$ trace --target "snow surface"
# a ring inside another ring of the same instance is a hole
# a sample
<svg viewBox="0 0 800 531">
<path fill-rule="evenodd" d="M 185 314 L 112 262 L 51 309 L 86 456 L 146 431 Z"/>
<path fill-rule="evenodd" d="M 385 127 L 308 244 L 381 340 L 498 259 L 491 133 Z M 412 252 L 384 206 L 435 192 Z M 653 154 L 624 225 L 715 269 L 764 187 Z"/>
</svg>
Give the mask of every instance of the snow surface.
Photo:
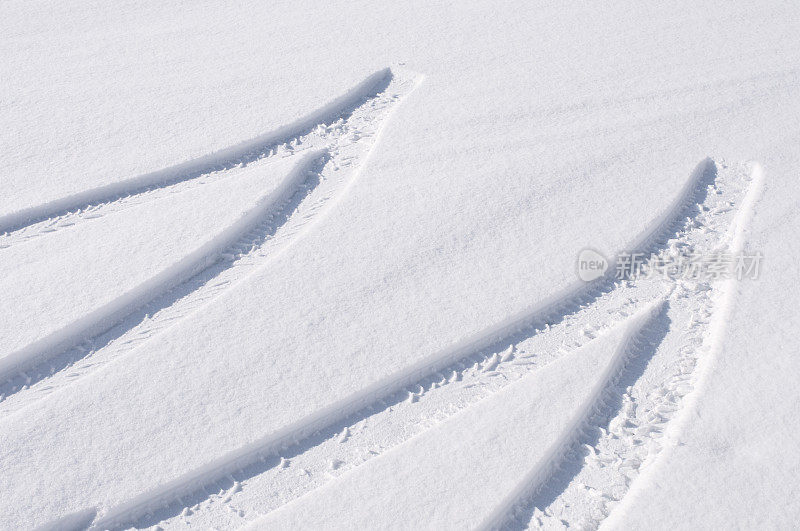
<svg viewBox="0 0 800 531">
<path fill-rule="evenodd" d="M 792 528 L 800 516 L 792 488 L 800 468 L 796 346 L 798 257 L 800 132 L 800 7 L 784 1 L 564 2 L 308 2 L 9 2 L 0 4 L 0 146 L 0 294 L 0 528 L 254 527 L 539 528 Z M 577 279 L 574 260 L 587 246 L 611 258 L 622 250 L 643 252 L 651 263 L 691 251 L 763 253 L 762 274 L 755 280 L 614 279 L 614 260 L 606 274 L 588 284 Z"/>
<path fill-rule="evenodd" d="M 3 278 L 3 290 L 9 297 L 20 301 L 20 305 L 4 307 L 3 321 L 10 325 L 1 342 L 10 354 L 0 360 L 0 366 L 55 350 L 64 337 L 76 332 L 82 336 L 91 336 L 94 328 L 128 308 L 141 306 L 153 292 L 163 291 L 189 277 L 232 242 L 229 234 L 236 236 L 259 203 L 269 203 L 269 195 L 278 190 L 292 169 L 274 162 L 275 168 L 260 165 L 236 172 L 234 176 L 180 193 L 172 190 L 158 198 L 149 197 L 142 204 L 120 205 L 121 209 L 104 216 L 102 210 L 87 209 L 79 221 L 70 217 L 47 224 L 39 232 L 21 236 L 19 242 L 9 242 L 4 254 L 10 269 Z M 85 275 L 91 268 L 97 268 L 103 274 Z M 58 270 L 51 267 L 54 261 L 63 264 Z M 107 238 L 108 232 L 118 235 L 118 239 Z M 233 178 L 237 185 L 229 192 Z M 35 238 L 45 233 L 48 238 Z"/>
<path fill-rule="evenodd" d="M 651 314 L 659 316 L 659 308 L 649 308 L 643 316 L 638 316 L 622 330 L 616 330 L 511 385 L 417 437 L 349 472 L 341 477 L 253 523 L 253 528 L 322 528 L 351 529 L 355 527 L 388 528 L 399 522 L 412 528 L 468 528 L 497 513 L 502 519 L 507 499 L 513 500 L 533 482 L 539 482 L 599 397 L 604 386 L 624 364 L 634 339 Z"/>
</svg>

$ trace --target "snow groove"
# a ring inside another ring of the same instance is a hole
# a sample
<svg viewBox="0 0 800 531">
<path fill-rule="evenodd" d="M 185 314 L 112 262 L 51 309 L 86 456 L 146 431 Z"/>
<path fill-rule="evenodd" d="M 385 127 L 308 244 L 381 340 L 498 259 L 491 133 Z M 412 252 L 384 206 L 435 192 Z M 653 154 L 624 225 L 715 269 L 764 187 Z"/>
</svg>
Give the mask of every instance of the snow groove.
<svg viewBox="0 0 800 531">
<path fill-rule="evenodd" d="M 318 173 L 320 164 L 327 160 L 328 154 L 321 151 L 314 151 L 304 157 L 275 191 L 218 236 L 169 268 L 152 277 L 129 292 L 86 315 L 66 328 L 58 331 L 0 359 L 0 381 L 6 381 L 12 376 L 28 370 L 38 364 L 108 330 L 126 317 L 152 300 L 158 294 L 168 291 L 205 270 L 250 240 L 248 233 L 256 229 L 263 219 L 289 201 L 291 197 L 303 188 L 307 189 L 313 185 L 309 179 L 309 174 Z"/>
<path fill-rule="evenodd" d="M 657 277 L 658 282 L 671 288 L 666 318 L 669 324 L 655 351 L 624 379 L 614 392 L 614 406 L 592 420 L 593 427 L 561 462 L 561 467 L 536 495 L 506 521 L 506 528 L 529 527 L 555 529 L 570 525 L 592 530 L 598 528 L 625 497 L 639 475 L 658 459 L 677 427 L 675 420 L 685 409 L 704 373 L 698 366 L 707 366 L 714 354 L 716 323 L 724 322 L 726 309 L 731 303 L 724 296 L 736 291 L 729 285 L 737 280 L 708 278 L 672 280 Z M 760 185 L 759 175 L 750 176 L 740 167 L 729 168 L 721 163 L 725 176 L 714 184 L 714 191 L 681 243 L 691 251 L 709 253 L 724 251 L 732 254 L 740 252 L 743 226 L 752 209 L 753 199 Z M 739 204 L 734 216 L 732 207 Z"/>
<path fill-rule="evenodd" d="M 318 219 L 354 178 L 360 165 L 369 153 L 382 124 L 401 98 L 409 93 L 422 79 L 416 75 L 386 70 L 370 77 L 345 97 L 315 113 L 315 119 L 320 119 L 307 135 L 292 139 L 289 146 L 282 146 L 272 155 L 255 149 L 252 142 L 231 152 L 248 160 L 269 156 L 288 156 L 297 152 L 305 153 L 298 168 L 271 198 L 209 246 L 181 261 L 180 266 L 162 274 L 138 289 L 83 318 L 80 323 L 57 335 L 31 345 L 0 360 L 0 407 L 3 413 L 11 413 L 94 369 L 97 365 L 119 357 L 191 313 L 256 267 L 276 256 Z M 297 125 L 289 132 L 304 131 L 311 127 L 307 121 Z"/>
<path fill-rule="evenodd" d="M 668 315 L 669 301 L 665 298 L 657 302 L 631 324 L 626 339 L 615 355 L 606 373 L 598 379 L 597 388 L 567 429 L 562 438 L 551 450 L 551 457 L 543 462 L 543 468 L 536 468 L 529 472 L 510 496 L 500 504 L 493 514 L 488 516 L 480 528 L 488 530 L 515 528 L 523 511 L 543 505 L 543 490 L 548 486 L 554 486 L 564 481 L 564 475 L 569 471 L 564 467 L 567 456 L 581 445 L 594 445 L 602 430 L 616 411 L 622 407 L 622 399 L 625 389 L 639 378 L 669 329 L 670 323 Z M 530 500 L 534 500 L 532 508 Z"/>
<path fill-rule="evenodd" d="M 119 528 L 141 519 L 150 513 L 162 511 L 173 512 L 170 508 L 181 506 L 181 499 L 196 499 L 199 492 L 230 477 L 241 477 L 245 469 L 263 470 L 263 465 L 288 452 L 300 453 L 317 444 L 322 434 L 335 434 L 407 398 L 412 403 L 428 388 L 443 387 L 454 381 L 473 363 L 482 366 L 480 372 L 487 378 L 498 376 L 498 367 L 516 363 L 517 367 L 525 365 L 525 359 L 516 359 L 513 353 L 515 345 L 548 331 L 553 326 L 593 305 L 620 286 L 612 265 L 606 275 L 590 283 L 577 282 L 565 292 L 536 305 L 531 309 L 487 329 L 360 391 L 252 444 L 232 451 L 223 457 L 112 510 L 95 523 L 96 528 Z M 709 185 L 713 183 L 717 175 L 716 165 L 708 158 L 697 166 L 669 209 L 646 228 L 630 247 L 637 252 L 650 253 L 664 249 L 671 238 L 675 238 L 699 210 L 697 205 L 705 200 Z M 629 315 L 622 309 L 622 316 Z"/>
<path fill-rule="evenodd" d="M 115 183 L 77 193 L 57 200 L 0 216 L 0 233 L 12 233 L 41 222 L 48 222 L 42 229 L 49 232 L 65 222 L 72 224 L 76 215 L 92 216 L 99 206 L 200 177 L 207 174 L 227 170 L 241 164 L 247 164 L 268 156 L 281 146 L 308 134 L 321 125 L 329 125 L 340 119 L 346 120 L 353 111 L 386 90 L 393 78 L 393 73 L 388 67 L 374 73 L 344 94 L 322 106 L 306 116 L 289 124 L 250 140 L 176 165 Z M 0 247 L 9 244 L 0 240 Z"/>
<path fill-rule="evenodd" d="M 620 282 L 608 278 L 609 286 L 588 288 L 584 298 L 560 303 L 572 311 L 552 314 L 544 322 L 530 315 L 534 328 L 507 329 L 508 334 L 485 348 L 476 339 L 465 357 L 438 370 L 428 369 L 427 375 L 393 392 L 377 393 L 361 410 L 331 420 L 327 426 L 304 438 L 301 431 L 280 441 L 267 440 L 230 460 L 229 474 L 193 478 L 198 488 L 186 488 L 182 497 L 152 497 L 143 515 L 128 521 L 141 525 L 184 526 L 219 513 L 219 501 L 232 510 L 222 520 L 233 526 L 279 506 L 431 426 L 458 411 L 594 339 L 649 304 L 671 293 L 660 314 L 668 335 L 669 348 L 658 348 L 654 362 L 652 350 L 635 357 L 641 362 L 633 364 L 620 381 L 634 381 L 643 368 L 666 367 L 647 379 L 656 383 L 642 390 L 648 400 L 633 409 L 644 417 L 641 421 L 631 414 L 631 392 L 621 386 L 612 389 L 621 408 L 608 429 L 602 427 L 603 419 L 592 417 L 596 431 L 586 430 L 586 445 L 571 447 L 562 461 L 562 469 L 545 482 L 537 501 L 555 500 L 550 505 L 569 505 L 571 514 L 548 514 L 545 520 L 560 529 L 565 521 L 594 528 L 607 512 L 573 502 L 587 498 L 587 492 L 609 506 L 627 490 L 629 478 L 642 463 L 641 451 L 658 452 L 658 445 L 646 437 L 659 434 L 679 406 L 693 372 L 711 311 L 712 283 L 683 281 L 655 276 Z M 747 182 L 738 172 L 707 159 L 699 163 L 668 215 L 659 217 L 639 239 L 654 252 L 644 263 L 694 252 L 712 253 L 724 242 L 734 205 L 739 203 Z M 583 465 L 587 451 L 616 464 L 602 468 L 626 480 L 614 493 L 590 491 L 578 474 L 596 473 Z M 332 472 L 327 463 L 333 453 L 345 461 Z M 529 525 L 536 527 L 541 510 L 521 511 L 522 516 L 536 515 Z M 259 493 L 285 490 L 288 484 L 290 491 L 266 500 Z M 614 444 L 610 459 L 604 445 L 609 441 Z M 233 497 L 226 494 L 234 483 L 239 488 Z M 591 433 L 602 435 L 593 447 Z M 605 408 L 606 415 L 614 415 L 614 408 Z M 492 334 L 483 333 L 484 345 Z"/>
<path fill-rule="evenodd" d="M 652 444 L 665 448 L 657 453 L 651 451 L 652 457 L 642 467 L 642 473 L 631 478 L 632 483 L 624 500 L 620 497 L 611 504 L 605 513 L 606 519 L 601 522 L 607 529 L 618 523 L 615 519 L 626 511 L 625 504 L 636 496 L 636 491 L 650 485 L 650 478 L 657 467 L 662 466 L 664 455 L 677 441 L 697 403 L 699 392 L 706 384 L 720 351 L 725 333 L 738 291 L 735 278 L 729 278 L 723 282 L 712 304 L 715 311 L 713 315 L 709 312 L 700 317 L 709 331 L 702 339 L 702 356 L 682 356 L 682 375 L 673 378 L 665 392 L 657 393 L 660 400 L 660 409 L 655 409 L 660 423 L 658 434 L 664 442 L 656 441 Z M 757 201 L 760 197 L 764 183 L 764 170 L 758 162 L 750 162 L 748 170 L 750 182 L 744 198 L 732 222 L 728 236 L 730 240 L 728 247 L 731 253 L 742 253 L 745 249 L 745 238 Z M 668 416 L 669 423 L 664 422 L 664 416 Z M 693 312 L 692 321 L 696 318 Z"/>
</svg>

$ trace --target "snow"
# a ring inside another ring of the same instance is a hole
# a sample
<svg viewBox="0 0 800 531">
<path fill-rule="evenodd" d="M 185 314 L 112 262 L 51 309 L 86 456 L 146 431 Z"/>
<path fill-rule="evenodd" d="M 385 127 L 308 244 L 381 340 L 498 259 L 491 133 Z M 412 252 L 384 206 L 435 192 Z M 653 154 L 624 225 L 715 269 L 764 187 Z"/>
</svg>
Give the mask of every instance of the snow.
<svg viewBox="0 0 800 531">
<path fill-rule="evenodd" d="M 526 484 L 547 473 L 548 467 L 597 398 L 605 383 L 597 374 L 613 375 L 625 359 L 627 343 L 649 317 L 647 312 L 630 324 L 518 381 L 424 433 L 336 479 L 325 486 L 273 512 L 253 524 L 253 528 L 321 528 L 350 529 L 354 527 L 387 528 L 399 520 L 409 527 L 461 528 L 473 526 L 502 507 L 504 498 L 513 498 Z M 520 470 L 527 470 L 524 479 L 520 483 Z"/>
<path fill-rule="evenodd" d="M 7 373 L 29 359 L 54 350 L 72 335 L 77 335 L 73 342 L 95 335 L 106 321 L 113 321 L 131 308 L 139 308 L 155 292 L 167 290 L 202 269 L 253 224 L 247 218 L 258 217 L 257 204 L 270 206 L 272 195 L 279 191 L 291 170 L 283 163 L 274 168 L 259 166 L 239 171 L 233 176 L 192 189 L 145 194 L 144 203 L 120 205 L 120 210 L 104 216 L 102 210 L 87 209 L 81 216 L 66 216 L 14 241 L 9 239 L 4 253 L 8 266 L 4 273 L 3 292 L 22 304 L 3 308 L 8 312 L 1 317 L 9 325 L 8 334 L 0 338 L 8 353 L 0 362 Z M 92 267 L 101 270 L 103 275 L 85 275 Z M 52 262 L 64 264 L 53 271 Z M 237 187 L 229 192 L 233 178 Z M 83 282 L 72 282 L 82 276 Z"/>
<path fill-rule="evenodd" d="M 800 508 L 786 488 L 797 472 L 796 299 L 797 168 L 800 139 L 800 10 L 782 1 L 641 3 L 435 2 L 418 5 L 341 1 L 320 5 L 304 2 L 21 2 L 0 5 L 0 141 L 4 153 L 0 171 L 0 529 L 52 525 L 70 528 L 291 526 L 336 514 L 340 525 L 390 527 L 479 527 L 791 527 Z M 758 279 L 684 281 L 654 278 L 616 281 L 620 251 L 639 251 L 663 260 L 690 251 L 763 253 Z M 661 309 L 614 378 L 578 361 L 619 350 L 603 348 L 655 304 Z M 587 247 L 610 260 L 606 274 L 586 284 L 576 275 L 576 258 Z"/>
<path fill-rule="evenodd" d="M 797 415 L 798 399 L 793 389 L 797 366 L 796 357 L 790 354 L 795 316 L 781 311 L 796 300 L 796 288 L 781 281 L 787 273 L 797 271 L 796 259 L 784 244 L 798 228 L 797 222 L 787 215 L 796 200 L 784 193 L 779 185 L 767 186 L 764 197 L 756 206 L 746 245 L 760 250 L 774 259 L 764 263 L 764 275 L 761 279 L 737 286 L 736 300 L 718 354 L 707 371 L 705 388 L 685 414 L 684 422 L 676 432 L 674 444 L 654 465 L 652 470 L 609 519 L 608 528 L 690 528 L 735 525 L 745 529 L 767 524 L 778 528 L 794 527 L 800 511 L 786 491 L 800 472 L 800 465 L 793 451 L 797 446 L 798 420 Z M 777 179 L 793 179 L 793 172 L 775 172 Z M 786 161 L 796 168 L 796 155 Z M 765 331 L 756 336 L 753 329 Z"/>
</svg>

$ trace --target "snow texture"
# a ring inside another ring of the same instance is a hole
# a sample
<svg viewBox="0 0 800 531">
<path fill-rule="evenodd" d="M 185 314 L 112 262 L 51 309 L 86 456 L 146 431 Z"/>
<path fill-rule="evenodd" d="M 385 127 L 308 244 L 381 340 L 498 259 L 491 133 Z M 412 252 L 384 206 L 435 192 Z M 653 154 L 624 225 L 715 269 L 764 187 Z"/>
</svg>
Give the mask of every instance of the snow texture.
<svg viewBox="0 0 800 531">
<path fill-rule="evenodd" d="M 255 528 L 598 529 L 794 528 L 800 515 L 792 487 L 800 474 L 797 339 L 800 121 L 800 6 L 779 0 L 560 3 L 552 1 L 387 3 L 353 1 L 99 2 L 7 0 L 0 5 L 0 296 L 0 529 Z M 689 257 L 760 256 L 757 276 L 618 275 L 632 253 L 647 273 Z M 577 272 L 579 255 L 602 261 L 604 269 L 585 282 Z"/>
</svg>

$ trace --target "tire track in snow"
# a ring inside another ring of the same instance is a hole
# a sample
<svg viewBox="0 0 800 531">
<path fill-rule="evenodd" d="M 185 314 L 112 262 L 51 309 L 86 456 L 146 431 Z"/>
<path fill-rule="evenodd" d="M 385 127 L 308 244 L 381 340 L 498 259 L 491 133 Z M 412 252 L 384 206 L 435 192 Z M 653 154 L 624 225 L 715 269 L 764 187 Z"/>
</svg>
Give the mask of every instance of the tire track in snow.
<svg viewBox="0 0 800 531">
<path fill-rule="evenodd" d="M 519 482 L 519 472 L 536 462 L 538 470 L 545 470 L 600 394 L 604 380 L 597 375 L 613 376 L 628 354 L 625 344 L 650 319 L 651 311 L 665 300 L 661 298 L 639 311 L 616 328 L 592 340 L 578 351 L 567 355 L 507 386 L 430 429 L 411 438 L 377 458 L 369 461 L 301 499 L 289 503 L 243 529 L 280 528 L 294 527 L 346 529 L 366 526 L 375 529 L 390 527 L 396 522 L 393 508 L 402 507 L 404 528 L 458 529 L 471 528 L 497 506 L 497 500 L 512 492 Z M 397 482 L 395 474 L 410 481 Z M 377 489 L 375 499 L 368 494 Z M 341 507 L 351 508 L 343 513 Z"/>
<path fill-rule="evenodd" d="M 561 460 L 559 467 L 538 490 L 519 497 L 515 507 L 494 522 L 495 526 L 510 529 L 530 527 L 554 529 L 575 526 L 585 529 L 596 529 L 628 493 L 636 478 L 661 455 L 661 450 L 678 428 L 674 420 L 686 407 L 686 398 L 696 396 L 697 379 L 703 377 L 703 370 L 695 368 L 708 364 L 713 355 L 716 323 L 723 322 L 731 301 L 724 300 L 725 293 L 731 293 L 736 279 L 701 280 L 673 282 L 665 318 L 669 323 L 654 350 L 648 351 L 618 385 L 611 389 L 579 441 L 580 445 L 573 445 Z M 703 249 L 725 250 L 731 253 L 741 252 L 742 231 L 760 186 L 757 172 L 748 179 L 730 179 L 733 174 L 745 176 L 748 172 L 725 169 L 726 176 L 717 191 L 719 195 L 711 198 L 699 219 L 704 220 L 689 240 Z M 739 206 L 734 216 L 729 198 L 735 198 Z"/>
<path fill-rule="evenodd" d="M 385 92 L 394 77 L 393 70 L 386 68 L 371 75 L 349 91 L 296 121 L 248 141 L 172 166 L 125 180 L 73 194 L 63 198 L 0 216 L 0 234 L 5 233 L 0 241 L 0 248 L 8 246 L 16 241 L 14 234 L 36 225 L 35 230 L 22 235 L 23 239 L 69 226 L 83 218 L 93 218 L 103 214 L 101 210 L 119 202 L 121 207 L 134 202 L 135 196 L 155 194 L 160 190 L 218 172 L 224 171 L 273 155 L 281 149 L 293 149 L 303 137 L 311 135 L 318 127 L 331 125 L 338 120 L 347 120 L 356 109 Z"/>
<path fill-rule="evenodd" d="M 187 506 L 186 500 L 208 497 L 207 487 L 230 481 L 234 486 L 242 482 L 234 477 L 248 478 L 280 462 L 275 460 L 282 455 L 299 454 L 316 446 L 327 436 L 343 431 L 373 415 L 403 401 L 414 402 L 424 393 L 429 382 L 431 388 L 442 387 L 458 379 L 476 358 L 482 374 L 494 377 L 499 366 L 516 360 L 517 366 L 525 366 L 525 360 L 514 357 L 515 345 L 547 332 L 555 325 L 595 305 L 602 298 L 608 297 L 622 285 L 614 279 L 615 267 L 613 262 L 606 275 L 590 283 L 578 282 L 561 294 L 448 348 L 313 414 L 283 429 L 249 445 L 235 450 L 199 469 L 191 471 L 165 485 L 160 486 L 102 514 L 94 526 L 98 528 L 120 528 L 143 519 L 150 513 L 157 513 L 161 520 Z M 630 247 L 633 251 L 651 254 L 667 249 L 669 240 L 677 238 L 696 215 L 717 175 L 716 165 L 709 158 L 698 165 L 668 209 L 647 226 Z M 647 292 L 647 298 L 637 303 L 652 301 L 653 293 Z M 621 310 L 621 315 L 627 315 L 626 310 Z"/>
<path fill-rule="evenodd" d="M 282 210 L 284 205 L 290 204 L 292 198 L 302 190 L 312 190 L 316 183 L 309 177 L 320 172 L 320 167 L 330 157 L 326 152 L 314 151 L 304 157 L 282 182 L 275 191 L 218 236 L 168 268 L 128 292 L 86 315 L 66 328 L 62 329 L 0 359 L 0 381 L 6 381 L 14 375 L 36 366 L 88 339 L 98 336 L 129 315 L 149 302 L 159 294 L 168 291 L 196 276 L 226 257 L 251 240 L 250 234 L 272 215 Z"/>
<path fill-rule="evenodd" d="M 370 77 L 348 94 L 343 103 L 339 99 L 316 113 L 315 118 L 331 119 L 337 112 L 339 118 L 329 123 L 295 125 L 293 130 L 311 131 L 308 135 L 292 140 L 305 154 L 301 167 L 288 178 L 287 184 L 255 213 L 226 232 L 224 237 L 181 263 L 181 267 L 131 294 L 127 294 L 86 317 L 80 325 L 0 359 L 0 410 L 7 414 L 87 373 L 98 365 L 120 356 L 199 308 L 207 301 L 288 246 L 346 189 L 369 152 L 381 127 L 398 102 L 421 81 L 419 76 L 384 70 Z M 233 153 L 253 158 L 266 157 L 264 150 L 246 149 L 239 147 Z M 278 136 L 270 133 L 268 139 Z"/>
<path fill-rule="evenodd" d="M 544 463 L 544 469 L 537 468 L 528 473 L 518 486 L 479 527 L 488 530 L 512 528 L 519 518 L 519 513 L 529 508 L 533 499 L 534 507 L 543 505 L 545 496 L 543 492 L 545 487 L 552 487 L 563 481 L 564 467 L 568 455 L 581 445 L 592 446 L 597 443 L 601 430 L 598 426 L 607 425 L 614 413 L 621 408 L 625 389 L 639 378 L 670 328 L 670 321 L 668 316 L 669 300 L 665 298 L 651 309 L 649 317 L 639 324 L 618 351 L 608 373 L 600 376 L 598 388 L 586 411 L 581 412 L 572 422 L 573 427 L 558 445 L 551 459 Z"/>
<path fill-rule="evenodd" d="M 604 527 L 609 528 L 620 523 L 615 519 L 624 513 L 626 502 L 635 497 L 638 490 L 652 488 L 651 477 L 655 474 L 658 467 L 664 466 L 664 457 L 674 445 L 678 445 L 678 436 L 685 427 L 691 414 L 695 410 L 701 391 L 705 386 L 721 350 L 725 332 L 733 309 L 738 291 L 735 279 L 729 278 L 724 281 L 714 302 L 716 313 L 712 316 L 708 316 L 706 323 L 710 331 L 704 338 L 704 355 L 693 360 L 691 376 L 677 381 L 678 385 L 684 385 L 684 390 L 681 396 L 682 407 L 670 411 L 675 419 L 668 424 L 663 423 L 664 451 L 655 454 L 647 463 L 648 467 L 632 479 L 627 498 L 618 500 L 608 508 L 607 519 L 603 521 Z M 731 230 L 729 248 L 732 253 L 742 253 L 745 249 L 745 237 L 754 213 L 755 206 L 761 195 L 765 179 L 763 167 L 757 161 L 749 164 L 750 183 L 742 204 L 733 221 Z M 671 396 L 665 396 L 667 404 L 674 404 Z"/>
<path fill-rule="evenodd" d="M 613 301 L 608 301 L 609 313 L 594 319 L 590 308 L 584 307 L 561 322 L 537 331 L 522 331 L 517 337 L 475 353 L 457 362 L 445 370 L 429 375 L 392 394 L 379 398 L 356 412 L 295 441 L 290 436 L 279 451 L 255 447 L 251 455 L 241 454 L 241 460 L 186 487 L 180 495 L 168 494 L 161 500 L 156 495 L 146 508 L 140 508 L 127 517 L 119 515 L 119 528 L 133 522 L 137 528 L 152 526 L 171 518 L 179 518 L 183 522 L 186 516 L 201 511 L 201 504 L 209 503 L 219 510 L 246 489 L 270 493 L 270 498 L 287 481 L 298 484 L 292 496 L 283 500 L 279 505 L 303 493 L 347 469 L 397 444 L 455 412 L 498 390 L 517 378 L 539 369 L 565 354 L 586 344 L 635 312 L 639 304 L 628 301 L 640 291 L 619 289 L 612 293 Z M 229 517 L 243 517 L 245 511 L 230 507 Z M 402 432 L 402 439 L 390 443 L 384 436 Z M 428 401 L 444 395 L 445 404 L 433 404 Z M 527 345 L 535 340 L 543 340 L 545 344 Z M 339 454 L 336 459 L 329 459 L 330 454 Z M 194 480 L 185 478 L 188 485 Z M 103 525 L 112 525 L 105 519 Z"/>
<path fill-rule="evenodd" d="M 669 312 L 697 299 L 697 290 L 711 289 L 707 286 L 676 287 L 673 281 L 640 279 L 617 283 L 592 302 L 577 305 L 574 313 L 568 313 L 540 328 L 523 330 L 438 372 L 431 374 L 387 397 L 379 398 L 363 409 L 274 453 L 262 446 L 262 454 L 240 461 L 241 469 L 232 464 L 229 475 L 197 478 L 198 488 L 174 499 L 153 497 L 148 508 L 153 514 L 128 519 L 139 527 L 158 524 L 167 527 L 191 524 L 235 527 L 260 514 L 283 505 L 335 476 L 402 442 L 467 406 L 600 335 L 667 291 L 675 291 L 664 311 Z M 723 239 L 734 202 L 738 204 L 742 186 L 747 186 L 727 171 L 721 178 L 716 164 L 707 159 L 698 166 L 680 197 L 670 215 L 662 216 L 654 226 L 660 227 L 668 241 L 651 234 L 659 259 L 687 251 L 712 252 Z M 639 433 L 657 432 L 669 419 L 694 367 L 692 358 L 700 355 L 696 347 L 710 312 L 706 298 L 691 307 L 691 322 L 681 321 L 669 331 L 680 336 L 680 358 L 665 360 L 676 374 L 669 374 L 657 396 L 665 398 L 646 412 L 648 425 L 629 427 L 616 416 L 613 427 Z M 580 446 L 565 459 L 562 469 L 544 485 L 551 499 L 563 497 L 562 486 L 574 476 L 573 457 L 577 456 L 579 469 L 587 446 Z M 604 419 L 592 416 L 586 433 L 600 432 L 602 441 L 610 437 L 601 425 Z M 622 473 L 636 464 L 626 460 L 613 469 Z M 623 417 L 630 409 L 628 392 L 621 399 Z M 696 335 L 682 335 L 686 323 Z M 636 371 L 629 370 L 625 381 L 635 379 Z M 637 366 L 637 372 L 645 365 L 650 353 Z"/>
</svg>

